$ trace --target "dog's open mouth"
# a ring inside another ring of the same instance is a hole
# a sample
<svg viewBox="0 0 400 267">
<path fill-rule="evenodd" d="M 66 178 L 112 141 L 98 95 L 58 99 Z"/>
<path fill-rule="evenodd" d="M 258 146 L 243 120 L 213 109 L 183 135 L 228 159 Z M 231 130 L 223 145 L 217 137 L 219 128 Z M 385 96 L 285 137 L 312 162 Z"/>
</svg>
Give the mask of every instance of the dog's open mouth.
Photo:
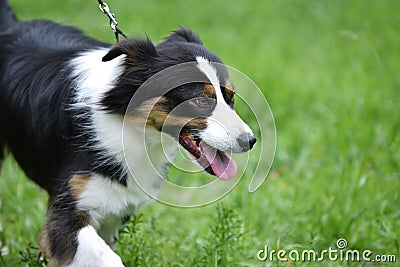
<svg viewBox="0 0 400 267">
<path fill-rule="evenodd" d="M 209 145 L 200 139 L 201 138 L 196 137 L 184 130 L 182 130 L 179 135 L 179 142 L 185 149 L 191 155 L 196 158 L 199 165 L 206 171 L 212 175 L 214 175 L 223 180 L 228 180 L 234 177 L 237 171 L 237 166 L 234 160 L 225 152 L 217 149 Z"/>
</svg>

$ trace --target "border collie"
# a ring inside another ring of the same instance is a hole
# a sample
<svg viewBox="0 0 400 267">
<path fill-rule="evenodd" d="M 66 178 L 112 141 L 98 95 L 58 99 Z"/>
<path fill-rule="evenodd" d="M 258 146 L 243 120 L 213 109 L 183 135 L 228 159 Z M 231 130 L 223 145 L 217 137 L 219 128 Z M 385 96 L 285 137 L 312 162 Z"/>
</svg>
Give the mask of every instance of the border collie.
<svg viewBox="0 0 400 267">
<path fill-rule="evenodd" d="M 229 80 L 227 69 L 216 55 L 205 48 L 197 35 L 185 28 L 180 28 L 156 46 L 148 39 L 126 39 L 112 45 L 95 40 L 86 36 L 78 29 L 42 20 L 19 22 L 6 0 L 0 0 L 0 159 L 4 157 L 4 150 L 10 151 L 27 176 L 48 192 L 49 196 L 47 220 L 39 238 L 40 249 L 44 251 L 50 266 L 114 266 L 123 266 L 121 259 L 111 249 L 126 218 L 153 198 L 144 192 L 136 181 L 141 179 L 157 191 L 166 175 L 168 157 L 174 155 L 178 144 L 197 161 L 204 171 L 221 179 L 229 179 L 235 176 L 237 167 L 228 154 L 232 152 L 238 153 L 250 150 L 256 141 L 252 131 L 233 110 L 235 91 Z M 141 86 L 158 73 L 187 62 L 196 80 L 165 90 L 161 88 L 170 81 L 179 80 L 179 75 L 171 74 L 161 76 L 134 105 L 129 105 Z M 123 137 L 122 133 L 126 116 L 129 126 Z M 167 144 L 161 143 L 162 135 L 167 136 Z M 155 158 L 151 167 L 146 158 Z M 174 112 L 182 104 L 185 109 Z M 166 151 L 172 155 L 167 156 L 161 155 Z"/>
</svg>

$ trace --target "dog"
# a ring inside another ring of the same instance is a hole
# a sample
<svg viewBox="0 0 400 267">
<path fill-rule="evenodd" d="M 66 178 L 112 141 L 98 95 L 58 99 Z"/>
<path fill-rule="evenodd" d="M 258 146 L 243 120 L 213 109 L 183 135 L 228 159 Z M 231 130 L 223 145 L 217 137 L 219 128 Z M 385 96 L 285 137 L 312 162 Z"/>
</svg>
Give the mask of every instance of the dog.
<svg viewBox="0 0 400 267">
<path fill-rule="evenodd" d="M 48 192 L 49 198 L 47 219 L 39 238 L 40 249 L 45 253 L 49 266 L 114 266 L 123 266 L 121 259 L 112 249 L 125 219 L 152 200 L 162 184 L 168 165 L 168 157 L 176 155 L 178 143 L 197 163 L 207 173 L 226 180 L 235 176 L 238 167 L 228 153 L 248 152 L 257 141 L 251 129 L 233 110 L 235 90 L 230 81 L 227 70 L 218 56 L 206 49 L 197 35 L 189 29 L 180 27 L 159 44 L 154 44 L 148 39 L 129 38 L 112 45 L 87 37 L 78 29 L 44 20 L 19 21 L 6 0 L 0 0 L 0 156 L 4 157 L 3 151 L 10 151 L 27 176 Z M 146 83 L 159 73 L 174 67 L 186 64 L 197 80 L 166 90 L 162 89 L 165 84 L 179 80 L 179 75 L 171 74 L 162 75 L 145 90 L 144 96 L 132 101 Z M 137 182 L 144 181 L 152 191 L 150 195 Z M 178 106 L 185 107 L 176 112 Z M 153 158 L 150 166 L 148 158 Z"/>
</svg>

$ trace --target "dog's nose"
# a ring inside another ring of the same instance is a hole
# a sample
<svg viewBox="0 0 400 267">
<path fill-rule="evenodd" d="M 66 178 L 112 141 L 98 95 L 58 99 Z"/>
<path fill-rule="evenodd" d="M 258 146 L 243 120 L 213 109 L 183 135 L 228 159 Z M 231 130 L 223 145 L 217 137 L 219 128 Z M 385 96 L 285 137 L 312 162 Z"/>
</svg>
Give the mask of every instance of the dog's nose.
<svg viewBox="0 0 400 267">
<path fill-rule="evenodd" d="M 242 148 L 244 152 L 249 150 L 253 147 L 257 140 L 255 136 L 253 134 L 243 133 L 237 139 L 239 144 Z"/>
</svg>

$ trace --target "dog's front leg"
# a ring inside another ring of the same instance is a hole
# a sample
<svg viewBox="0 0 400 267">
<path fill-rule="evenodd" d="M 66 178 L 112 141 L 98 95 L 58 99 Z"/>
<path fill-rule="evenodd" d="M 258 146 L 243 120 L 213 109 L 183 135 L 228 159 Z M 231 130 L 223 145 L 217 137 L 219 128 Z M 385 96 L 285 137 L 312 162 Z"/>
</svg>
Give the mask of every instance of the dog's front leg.
<svg viewBox="0 0 400 267">
<path fill-rule="evenodd" d="M 124 266 L 121 260 L 97 233 L 95 229 L 91 224 L 91 220 L 90 216 L 86 211 L 78 210 L 74 204 L 68 200 L 68 195 L 51 202 L 46 224 L 40 236 L 40 248 L 44 251 L 50 267 L 122 267 Z"/>
</svg>

